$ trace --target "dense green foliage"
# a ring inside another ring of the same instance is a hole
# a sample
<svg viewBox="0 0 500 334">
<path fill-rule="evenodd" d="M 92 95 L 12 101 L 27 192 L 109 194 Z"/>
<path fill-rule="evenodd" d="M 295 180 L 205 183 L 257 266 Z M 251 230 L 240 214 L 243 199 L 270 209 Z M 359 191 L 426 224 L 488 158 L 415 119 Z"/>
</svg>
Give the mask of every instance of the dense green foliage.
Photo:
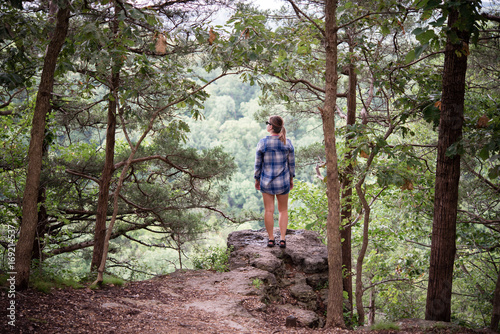
<svg viewBox="0 0 500 334">
<path fill-rule="evenodd" d="M 224 247 L 209 247 L 207 252 L 193 257 L 192 260 L 194 268 L 197 269 L 213 270 L 219 272 L 225 272 L 229 270 L 228 266 L 229 258 L 232 249 Z"/>
</svg>

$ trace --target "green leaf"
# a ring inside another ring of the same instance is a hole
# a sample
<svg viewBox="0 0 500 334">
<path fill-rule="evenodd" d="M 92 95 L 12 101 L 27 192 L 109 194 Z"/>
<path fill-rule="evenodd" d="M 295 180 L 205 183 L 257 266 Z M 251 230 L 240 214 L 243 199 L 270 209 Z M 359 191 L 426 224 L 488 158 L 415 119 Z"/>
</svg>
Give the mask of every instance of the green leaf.
<svg viewBox="0 0 500 334">
<path fill-rule="evenodd" d="M 495 179 L 499 177 L 500 173 L 500 165 L 498 165 L 494 167 L 489 169 L 488 173 L 488 177 L 491 179 Z"/>
<path fill-rule="evenodd" d="M 461 43 L 461 39 L 458 36 L 456 32 L 457 31 L 452 30 L 448 32 L 448 36 L 452 44 L 457 44 Z"/>
<path fill-rule="evenodd" d="M 427 48 L 428 44 L 424 45 L 422 45 L 415 48 L 414 53 L 415 53 L 415 57 L 416 59 L 420 58 L 421 55 L 423 51 Z"/>
<path fill-rule="evenodd" d="M 446 156 L 449 158 L 453 158 L 458 155 L 463 155 L 465 152 L 463 145 L 461 141 L 460 141 L 451 145 L 446 151 Z"/>
<path fill-rule="evenodd" d="M 388 146 L 388 144 L 386 140 L 383 138 L 379 137 L 375 140 L 377 140 L 377 146 L 380 147 L 384 147 Z"/>
<path fill-rule="evenodd" d="M 384 25 L 382 26 L 381 27 L 381 31 L 384 36 L 388 36 L 386 35 L 390 34 L 390 30 L 389 27 L 388 27 Z"/>
<path fill-rule="evenodd" d="M 440 112 L 439 108 L 435 106 L 434 102 L 432 102 L 425 107 L 424 107 L 422 111 L 424 120 L 428 122 L 429 123 L 433 123 L 435 129 L 439 124 L 440 116 Z"/>
<path fill-rule="evenodd" d="M 405 62 L 408 63 L 412 62 L 416 57 L 415 52 L 415 50 L 411 50 L 406 56 L 405 58 Z"/>
<path fill-rule="evenodd" d="M 490 155 L 489 156 L 489 151 L 487 147 L 483 147 L 479 152 L 479 156 L 482 160 L 486 160 L 488 159 Z"/>
<path fill-rule="evenodd" d="M 428 30 L 426 31 L 421 33 L 417 35 L 416 36 L 417 40 L 422 44 L 428 44 L 429 41 L 437 37 L 434 31 L 435 30 Z"/>
<path fill-rule="evenodd" d="M 441 26 L 446 22 L 447 18 L 447 17 L 448 16 L 444 15 L 442 16 L 437 20 L 435 22 L 431 22 L 430 25 L 437 27 Z"/>
<path fill-rule="evenodd" d="M 441 0 L 430 0 L 426 2 L 424 8 L 422 8 L 426 11 L 434 9 L 440 5 L 441 4 Z"/>
<path fill-rule="evenodd" d="M 423 29 L 419 27 L 419 28 L 414 29 L 412 32 L 412 34 L 415 34 L 413 35 L 417 36 L 421 34 L 427 30 L 425 30 Z"/>
<path fill-rule="evenodd" d="M 425 10 L 427 11 L 424 11 L 421 17 L 422 22 L 423 21 L 428 20 L 431 16 L 432 18 L 432 13 L 434 13 L 430 10 Z"/>
</svg>

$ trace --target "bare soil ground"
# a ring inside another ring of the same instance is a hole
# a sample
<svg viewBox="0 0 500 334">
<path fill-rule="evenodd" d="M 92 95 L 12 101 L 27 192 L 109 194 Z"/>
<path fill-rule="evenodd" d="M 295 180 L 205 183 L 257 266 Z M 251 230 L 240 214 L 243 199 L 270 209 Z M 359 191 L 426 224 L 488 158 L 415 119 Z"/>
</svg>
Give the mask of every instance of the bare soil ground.
<svg viewBox="0 0 500 334">
<path fill-rule="evenodd" d="M 458 327 L 437 326 L 420 320 L 408 320 L 400 324 L 400 330 L 380 330 L 314 329 L 303 327 L 299 322 L 295 328 L 285 327 L 285 318 L 290 315 L 278 303 L 263 304 L 258 295 L 242 294 L 232 290 L 227 277 L 204 271 L 186 271 L 145 281 L 131 282 L 121 287 L 109 286 L 98 290 L 84 289 L 55 289 L 48 293 L 42 293 L 31 289 L 16 293 L 15 326 L 8 325 L 8 314 L 9 299 L 5 287 L 0 292 L 0 333 L 117 333 L 233 333 L 340 333 L 344 334 L 369 333 L 385 334 L 400 333 L 439 333 L 444 334 L 459 333 L 470 334 L 484 332 Z"/>
</svg>

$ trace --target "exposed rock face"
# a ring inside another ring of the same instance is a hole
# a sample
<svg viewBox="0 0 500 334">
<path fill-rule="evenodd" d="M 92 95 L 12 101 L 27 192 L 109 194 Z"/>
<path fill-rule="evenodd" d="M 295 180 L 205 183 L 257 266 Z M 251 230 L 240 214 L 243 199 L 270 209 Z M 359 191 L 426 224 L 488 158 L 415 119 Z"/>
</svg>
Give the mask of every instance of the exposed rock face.
<svg viewBox="0 0 500 334">
<path fill-rule="evenodd" d="M 240 270 L 247 267 L 259 269 L 263 273 L 262 277 L 255 277 L 261 280 L 264 286 L 262 293 L 262 301 L 276 301 L 281 302 L 282 306 L 303 325 L 311 327 L 321 327 L 324 322 L 325 307 L 326 303 L 324 299 L 327 290 L 328 274 L 327 247 L 322 242 L 318 233 L 305 230 L 287 230 L 287 247 L 283 249 L 278 246 L 272 247 L 267 247 L 268 236 L 265 229 L 236 231 L 229 234 L 227 244 L 233 249 L 230 256 L 229 265 L 229 270 Z M 276 240 L 279 240 L 279 230 L 275 229 Z"/>
</svg>

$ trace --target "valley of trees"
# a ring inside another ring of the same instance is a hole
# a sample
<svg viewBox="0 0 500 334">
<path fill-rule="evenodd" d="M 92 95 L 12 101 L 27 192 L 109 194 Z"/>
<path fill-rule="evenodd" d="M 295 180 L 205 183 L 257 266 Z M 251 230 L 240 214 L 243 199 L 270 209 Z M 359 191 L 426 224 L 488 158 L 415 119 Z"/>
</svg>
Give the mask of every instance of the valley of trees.
<svg viewBox="0 0 500 334">
<path fill-rule="evenodd" d="M 182 268 L 191 268 L 204 257 L 222 251 L 228 230 L 263 227 L 261 194 L 254 189 L 253 168 L 256 143 L 265 135 L 265 121 L 269 115 L 281 114 L 296 151 L 297 177 L 290 198 L 290 228 L 315 230 L 323 236 L 329 253 L 329 295 L 327 327 L 349 327 L 404 318 L 451 321 L 464 326 L 500 328 L 500 4 L 496 1 L 388 0 L 369 1 L 281 0 L 282 9 L 272 11 L 231 0 L 133 1 L 111 0 L 11 0 L 0 3 L 0 138 L 2 149 L 0 160 L 0 267 L 3 281 L 16 271 L 16 288 L 22 291 L 39 280 L 58 278 L 101 285 L 109 275 L 129 280 L 146 279 Z M 221 24 L 221 10 L 229 14 Z"/>
</svg>

